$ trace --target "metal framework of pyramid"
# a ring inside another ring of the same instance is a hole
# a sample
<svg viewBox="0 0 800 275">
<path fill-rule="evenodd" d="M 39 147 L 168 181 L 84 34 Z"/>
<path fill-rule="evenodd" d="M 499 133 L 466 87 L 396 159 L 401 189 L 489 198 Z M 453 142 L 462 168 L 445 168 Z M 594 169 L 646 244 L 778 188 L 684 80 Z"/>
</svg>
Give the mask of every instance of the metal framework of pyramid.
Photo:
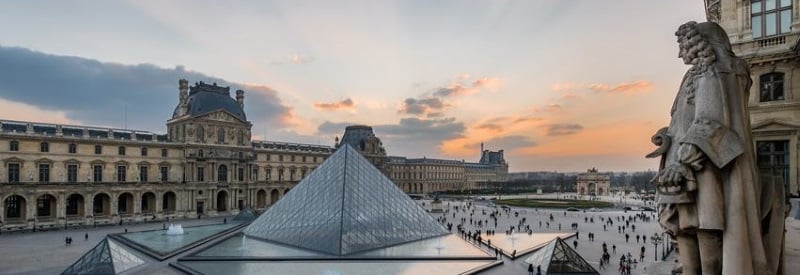
<svg viewBox="0 0 800 275">
<path fill-rule="evenodd" d="M 244 235 L 284 244 L 340 256 L 448 234 L 446 230 L 430 215 L 368 161 L 349 145 L 345 144 L 273 206 L 251 223 L 244 231 Z"/>
<path fill-rule="evenodd" d="M 85 254 L 77 261 L 67 268 L 62 274 L 118 274 L 145 263 L 141 258 L 132 253 L 109 238 L 104 238 L 99 244 Z"/>
<path fill-rule="evenodd" d="M 560 238 L 556 238 L 544 247 L 536 251 L 524 261 L 524 265 L 532 264 L 535 270 L 540 266 L 543 274 L 601 274 L 596 270 L 565 242 Z"/>
</svg>

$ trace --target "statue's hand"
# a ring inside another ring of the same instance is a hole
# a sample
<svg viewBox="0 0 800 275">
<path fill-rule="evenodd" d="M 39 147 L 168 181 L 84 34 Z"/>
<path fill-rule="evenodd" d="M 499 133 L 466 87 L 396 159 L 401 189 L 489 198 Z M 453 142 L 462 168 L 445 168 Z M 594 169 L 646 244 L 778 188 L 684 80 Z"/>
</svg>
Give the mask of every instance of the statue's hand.
<svg viewBox="0 0 800 275">
<path fill-rule="evenodd" d="M 687 143 L 681 143 L 678 152 L 678 158 L 680 163 L 690 166 L 693 170 L 698 171 L 703 169 L 702 161 L 705 160 L 705 156 L 702 150 L 698 149 L 696 145 Z"/>
<path fill-rule="evenodd" d="M 660 171 L 654 180 L 656 185 L 666 187 L 681 186 L 682 182 L 689 177 L 691 172 L 688 166 L 681 164 L 674 164 L 667 167 Z"/>
</svg>

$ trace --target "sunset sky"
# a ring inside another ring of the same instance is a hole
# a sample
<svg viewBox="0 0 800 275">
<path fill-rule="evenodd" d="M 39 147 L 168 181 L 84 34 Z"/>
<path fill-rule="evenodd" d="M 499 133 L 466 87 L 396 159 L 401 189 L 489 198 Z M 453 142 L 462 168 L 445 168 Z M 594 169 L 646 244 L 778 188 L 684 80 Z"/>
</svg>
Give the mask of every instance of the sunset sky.
<svg viewBox="0 0 800 275">
<path fill-rule="evenodd" d="M 246 91 L 245 108 L 256 139 L 329 145 L 351 124 L 371 124 L 391 155 L 477 161 L 481 141 L 490 150 L 504 149 L 511 171 L 582 171 L 593 166 L 603 171 L 636 171 L 656 168 L 656 162 L 642 157 L 654 149 L 649 140 L 652 133 L 669 123 L 669 109 L 686 66 L 677 58 L 678 46 L 673 32 L 685 21 L 704 21 L 703 0 L 633 1 L 455 1 L 149 1 L 0 1 L 0 118 L 115 127 L 126 127 L 163 133 L 178 99 L 178 80 L 216 82 Z"/>
</svg>

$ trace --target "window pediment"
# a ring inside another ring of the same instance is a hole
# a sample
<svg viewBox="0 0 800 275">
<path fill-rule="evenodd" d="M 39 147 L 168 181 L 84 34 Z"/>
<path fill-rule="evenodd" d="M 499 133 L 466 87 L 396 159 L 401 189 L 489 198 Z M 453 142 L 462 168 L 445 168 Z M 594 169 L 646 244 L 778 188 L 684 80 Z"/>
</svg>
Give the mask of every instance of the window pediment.
<svg viewBox="0 0 800 275">
<path fill-rule="evenodd" d="M 96 159 L 92 161 L 91 160 L 90 164 L 95 165 L 102 165 L 106 164 L 106 162 L 102 160 L 98 159 Z"/>
<path fill-rule="evenodd" d="M 10 157 L 8 158 L 3 159 L 4 164 L 11 163 L 19 163 L 21 168 L 25 161 L 22 159 L 15 157 Z"/>
<path fill-rule="evenodd" d="M 37 164 L 52 164 L 53 162 L 54 161 L 47 158 L 41 158 L 34 161 Z"/>
</svg>

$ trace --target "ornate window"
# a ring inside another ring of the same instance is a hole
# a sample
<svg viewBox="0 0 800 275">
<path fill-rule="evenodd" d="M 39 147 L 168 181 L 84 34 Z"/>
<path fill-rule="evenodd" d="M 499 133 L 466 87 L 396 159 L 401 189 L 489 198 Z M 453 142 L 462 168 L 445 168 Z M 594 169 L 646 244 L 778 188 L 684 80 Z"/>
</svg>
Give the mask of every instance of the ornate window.
<svg viewBox="0 0 800 275">
<path fill-rule="evenodd" d="M 19 151 L 19 142 L 15 140 L 11 140 L 9 146 L 9 151 Z"/>
<path fill-rule="evenodd" d="M 68 153 L 73 154 L 77 153 L 77 145 L 73 143 L 72 143 L 68 145 Z"/>
<path fill-rule="evenodd" d="M 96 182 L 102 182 L 103 178 L 103 166 L 101 165 L 93 165 L 93 181 Z"/>
<path fill-rule="evenodd" d="M 20 164 L 18 163 L 9 163 L 8 165 L 7 163 L 8 171 L 8 182 L 10 183 L 14 183 L 19 182 L 20 168 Z"/>
<path fill-rule="evenodd" d="M 788 196 L 790 159 L 789 144 L 789 140 L 780 140 L 776 141 L 757 141 L 757 164 L 759 171 L 760 181 L 762 185 L 772 184 L 776 187 L 784 188 Z"/>
<path fill-rule="evenodd" d="M 766 37 L 790 32 L 792 21 L 791 11 L 792 13 L 791 0 L 751 0 L 751 25 L 753 37 L 754 38 Z"/>
<path fill-rule="evenodd" d="M 225 130 L 222 128 L 218 128 L 217 135 L 217 142 L 221 144 L 223 144 L 225 140 Z"/>
<path fill-rule="evenodd" d="M 124 146 L 120 146 L 118 149 L 118 155 L 123 155 L 123 157 L 126 153 L 125 147 Z"/>
<path fill-rule="evenodd" d="M 95 145 L 94 149 L 94 153 L 98 155 L 101 154 L 102 154 L 102 146 L 100 145 Z"/>
<path fill-rule="evenodd" d="M 197 181 L 202 182 L 204 181 L 204 167 L 197 167 Z"/>
<path fill-rule="evenodd" d="M 161 166 L 160 169 L 160 181 L 163 182 L 167 182 L 168 180 L 168 171 L 169 167 L 165 166 Z"/>
<path fill-rule="evenodd" d="M 239 167 L 237 173 L 237 178 L 239 182 L 245 181 L 244 180 L 244 176 L 245 172 L 244 168 Z"/>
<path fill-rule="evenodd" d="M 40 143 L 40 152 L 49 152 L 49 143 L 45 142 L 41 142 L 43 143 Z"/>
<path fill-rule="evenodd" d="M 77 182 L 77 176 L 78 166 L 75 164 L 71 164 L 67 165 L 67 182 L 73 183 Z"/>
<path fill-rule="evenodd" d="M 128 166 L 120 165 L 118 166 L 117 167 L 117 181 L 120 182 L 124 182 L 126 181 L 126 177 L 127 167 Z M 120 147 L 123 148 L 125 147 Z"/>
<path fill-rule="evenodd" d="M 784 73 L 776 72 L 772 73 L 764 74 L 760 76 L 760 102 L 764 102 L 785 100 L 784 91 Z"/>
<path fill-rule="evenodd" d="M 48 164 L 40 164 L 38 165 L 39 171 L 39 182 L 45 183 L 50 182 L 50 165 Z"/>
<path fill-rule="evenodd" d="M 144 166 L 144 165 L 139 167 L 139 182 L 146 183 L 148 180 L 148 166 Z"/>
<path fill-rule="evenodd" d="M 224 165 L 220 165 L 218 168 L 217 175 L 218 173 L 218 182 L 227 182 L 228 177 L 227 176 L 227 166 Z"/>
</svg>

